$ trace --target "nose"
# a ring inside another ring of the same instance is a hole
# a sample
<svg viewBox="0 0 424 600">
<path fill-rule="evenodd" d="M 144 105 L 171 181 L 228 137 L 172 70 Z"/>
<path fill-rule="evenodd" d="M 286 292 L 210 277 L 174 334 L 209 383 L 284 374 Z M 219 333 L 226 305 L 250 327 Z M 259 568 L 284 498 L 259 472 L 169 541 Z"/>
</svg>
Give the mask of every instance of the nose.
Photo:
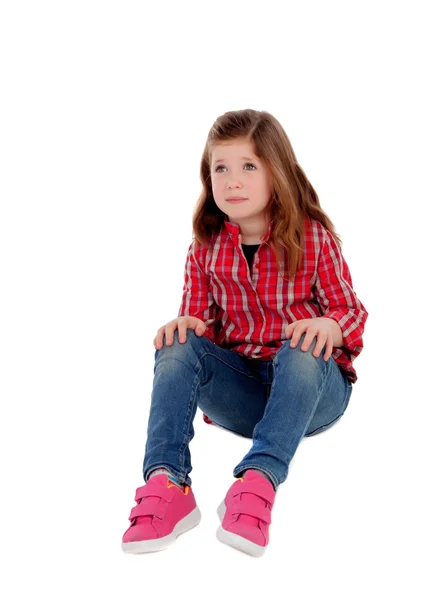
<svg viewBox="0 0 424 600">
<path fill-rule="evenodd" d="M 241 188 L 239 187 L 241 187 L 240 182 L 235 183 L 230 181 L 227 186 L 229 189 L 233 189 L 235 187 Z"/>
</svg>

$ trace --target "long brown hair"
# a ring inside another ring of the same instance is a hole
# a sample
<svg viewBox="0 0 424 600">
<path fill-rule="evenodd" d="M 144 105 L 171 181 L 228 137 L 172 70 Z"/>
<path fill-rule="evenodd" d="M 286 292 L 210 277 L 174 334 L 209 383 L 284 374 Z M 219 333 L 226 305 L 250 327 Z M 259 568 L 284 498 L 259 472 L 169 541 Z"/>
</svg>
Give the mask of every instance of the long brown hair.
<svg viewBox="0 0 424 600">
<path fill-rule="evenodd" d="M 203 189 L 195 206 L 193 216 L 193 231 L 195 240 L 203 246 L 208 246 L 212 235 L 220 231 L 226 216 L 217 206 L 213 197 L 211 179 L 211 156 L 214 145 L 224 141 L 244 140 L 252 143 L 256 154 L 267 166 L 270 174 L 273 192 L 265 210 L 268 221 L 276 219 L 268 242 L 274 253 L 281 272 L 284 248 L 286 249 L 289 263 L 289 274 L 292 278 L 302 265 L 304 236 L 304 222 L 305 214 L 317 220 L 332 234 L 341 249 L 341 240 L 335 231 L 334 225 L 321 207 L 317 194 L 298 163 L 288 136 L 277 119 L 267 112 L 250 109 L 235 111 L 229 111 L 218 117 L 210 129 L 201 160 L 200 175 Z"/>
</svg>

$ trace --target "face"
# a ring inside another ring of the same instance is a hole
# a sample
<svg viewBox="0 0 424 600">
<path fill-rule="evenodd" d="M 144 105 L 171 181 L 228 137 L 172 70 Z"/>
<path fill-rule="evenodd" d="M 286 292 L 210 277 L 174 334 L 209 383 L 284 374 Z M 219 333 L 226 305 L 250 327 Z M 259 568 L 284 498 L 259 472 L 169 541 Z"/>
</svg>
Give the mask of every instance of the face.
<svg viewBox="0 0 424 600">
<path fill-rule="evenodd" d="M 230 221 L 237 223 L 244 230 L 252 233 L 262 230 L 266 224 L 264 210 L 270 199 L 272 191 L 270 176 L 266 165 L 255 155 L 252 142 L 239 140 L 228 142 L 221 142 L 213 148 L 211 160 L 211 180 L 214 199 L 221 211 L 228 215 Z M 247 199 L 239 203 L 232 203 L 227 199 L 233 196 L 239 196 Z"/>
</svg>

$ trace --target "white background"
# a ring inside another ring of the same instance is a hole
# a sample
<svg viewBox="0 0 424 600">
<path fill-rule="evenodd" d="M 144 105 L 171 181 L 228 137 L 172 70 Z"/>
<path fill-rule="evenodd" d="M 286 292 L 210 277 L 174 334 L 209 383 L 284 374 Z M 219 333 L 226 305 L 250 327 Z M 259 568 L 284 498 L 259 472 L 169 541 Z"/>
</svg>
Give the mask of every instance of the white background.
<svg viewBox="0 0 424 600">
<path fill-rule="evenodd" d="M 184 2 L 18 2 L 0 4 L 1 328 L 1 506 L 2 598 L 120 598 L 223 596 L 345 599 L 393 597 L 422 598 L 422 475 L 422 212 L 422 21 L 418 16 L 419 2 Z M 219 522 L 215 510 L 233 481 L 232 470 L 249 448 L 250 441 L 204 424 L 198 410 L 191 447 L 193 488 L 202 516 L 201 524 L 163 552 L 136 556 L 123 554 L 120 547 L 137 487 L 143 484 L 142 467 L 154 366 L 153 339 L 159 327 L 177 316 L 183 285 L 184 258 L 192 239 L 192 212 L 201 190 L 199 172 L 201 155 L 211 123 L 223 112 L 245 108 L 269 111 L 281 122 L 306 173 L 341 237 L 356 293 L 369 312 L 363 351 L 355 363 L 358 376 L 347 412 L 334 429 L 302 441 L 276 498 L 269 547 L 262 558 L 253 558 L 219 542 L 214 535 Z"/>
</svg>

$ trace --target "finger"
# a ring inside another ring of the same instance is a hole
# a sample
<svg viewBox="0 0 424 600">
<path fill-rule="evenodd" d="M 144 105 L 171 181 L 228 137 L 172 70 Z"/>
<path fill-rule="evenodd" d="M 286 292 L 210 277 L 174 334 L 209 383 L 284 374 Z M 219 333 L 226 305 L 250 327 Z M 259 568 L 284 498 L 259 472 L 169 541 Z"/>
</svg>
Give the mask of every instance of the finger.
<svg viewBox="0 0 424 600">
<path fill-rule="evenodd" d="M 198 336 L 202 336 L 206 330 L 206 326 L 203 325 L 205 324 L 199 324 L 198 326 L 197 324 L 195 331 Z"/>
<path fill-rule="evenodd" d="M 291 346 L 296 347 L 300 339 L 305 332 L 308 328 L 308 323 L 300 323 L 295 325 L 295 327 L 293 331 Z"/>
<path fill-rule="evenodd" d="M 324 355 L 324 360 L 327 361 L 329 360 L 332 355 L 333 349 L 333 344 L 332 337 L 329 335 L 326 342 L 326 351 Z"/>
<path fill-rule="evenodd" d="M 302 325 L 298 325 L 294 327 L 291 340 L 290 346 L 292 347 L 296 347 L 302 334 L 303 334 L 304 329 Z"/>
<path fill-rule="evenodd" d="M 302 344 L 301 349 L 301 350 L 306 352 L 309 348 L 313 340 L 317 334 L 317 330 L 309 328 L 306 333 L 306 335 Z"/>
<path fill-rule="evenodd" d="M 179 327 L 179 342 L 181 343 L 185 343 L 186 339 L 186 337 L 187 325 L 183 322 L 182 322 Z"/>
<path fill-rule="evenodd" d="M 167 326 L 166 331 L 166 345 L 168 346 L 173 344 L 174 334 L 175 330 L 175 326 Z"/>
<path fill-rule="evenodd" d="M 157 333 L 154 340 L 153 339 L 153 344 L 156 349 L 157 350 L 162 347 L 162 343 L 161 342 L 159 333 Z"/>
<path fill-rule="evenodd" d="M 305 332 L 308 328 L 308 323 L 304 323 L 306 324 L 300 323 L 295 328 L 293 332 L 292 341 L 290 345 L 295 348 L 299 342 L 300 339 Z"/>
<path fill-rule="evenodd" d="M 332 348 L 329 352 L 326 348 L 326 351 L 323 357 L 325 362 L 327 362 L 330 358 L 332 354 Z"/>
<path fill-rule="evenodd" d="M 317 339 L 317 340 L 313 353 L 313 357 L 314 355 L 317 359 L 319 357 L 325 344 L 327 343 L 328 336 L 322 332 L 318 332 Z"/>
<path fill-rule="evenodd" d="M 155 344 L 156 349 L 160 349 L 162 346 L 164 332 L 163 329 L 160 329 L 157 334 L 154 341 L 154 346 Z"/>
<path fill-rule="evenodd" d="M 286 335 L 289 337 L 293 335 L 295 331 L 298 326 L 302 325 L 302 322 L 300 321 L 295 321 L 291 323 L 286 327 Z"/>
</svg>

